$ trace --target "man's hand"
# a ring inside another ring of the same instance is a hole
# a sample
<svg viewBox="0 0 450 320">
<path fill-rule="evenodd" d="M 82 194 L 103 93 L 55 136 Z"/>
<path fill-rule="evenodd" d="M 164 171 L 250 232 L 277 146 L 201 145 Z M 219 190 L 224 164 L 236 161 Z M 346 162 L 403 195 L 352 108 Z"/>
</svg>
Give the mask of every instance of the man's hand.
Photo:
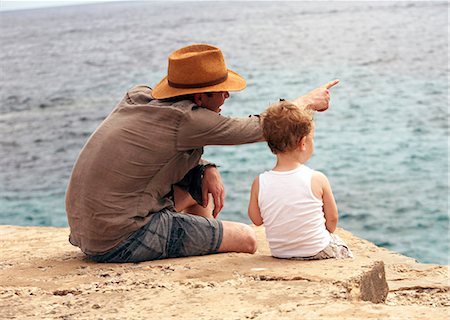
<svg viewBox="0 0 450 320">
<path fill-rule="evenodd" d="M 207 207 L 209 200 L 209 193 L 211 193 L 214 200 L 214 207 L 213 216 L 215 219 L 223 207 L 224 203 L 224 196 L 225 198 L 224 188 L 221 177 L 219 171 L 215 166 L 209 166 L 205 168 L 202 184 L 202 194 L 203 206 Z"/>
<path fill-rule="evenodd" d="M 318 112 L 322 112 L 328 109 L 330 100 L 329 89 L 338 83 L 339 83 L 339 80 L 334 80 L 325 84 L 294 100 L 294 103 L 301 105 L 305 105 Z"/>
</svg>

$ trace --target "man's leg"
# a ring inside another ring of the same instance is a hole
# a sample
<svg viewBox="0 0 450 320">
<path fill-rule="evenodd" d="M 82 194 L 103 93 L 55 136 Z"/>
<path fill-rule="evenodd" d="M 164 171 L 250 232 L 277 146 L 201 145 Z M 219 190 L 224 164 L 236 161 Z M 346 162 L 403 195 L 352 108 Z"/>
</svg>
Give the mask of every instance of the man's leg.
<svg viewBox="0 0 450 320">
<path fill-rule="evenodd" d="M 222 221 L 223 231 L 223 237 L 218 252 L 237 252 L 254 253 L 256 250 L 256 236 L 254 230 L 248 225 L 242 223 L 227 221 Z M 212 219 L 213 203 L 211 198 L 207 208 L 205 208 L 197 204 L 197 203 L 188 192 L 177 186 L 174 186 L 174 199 L 175 207 L 177 211 L 206 217 Z"/>
<path fill-rule="evenodd" d="M 257 246 L 256 235 L 253 229 L 248 225 L 242 223 L 227 221 L 222 221 L 223 229 L 223 236 L 221 244 L 219 248 L 218 252 L 234 252 L 255 253 Z"/>
<path fill-rule="evenodd" d="M 211 195 L 208 204 L 206 208 L 198 204 L 192 197 L 189 192 L 176 185 L 173 188 L 173 193 L 175 208 L 178 212 L 187 213 L 202 216 L 213 219 L 213 214 L 212 216 L 213 208 L 213 201 Z"/>
</svg>

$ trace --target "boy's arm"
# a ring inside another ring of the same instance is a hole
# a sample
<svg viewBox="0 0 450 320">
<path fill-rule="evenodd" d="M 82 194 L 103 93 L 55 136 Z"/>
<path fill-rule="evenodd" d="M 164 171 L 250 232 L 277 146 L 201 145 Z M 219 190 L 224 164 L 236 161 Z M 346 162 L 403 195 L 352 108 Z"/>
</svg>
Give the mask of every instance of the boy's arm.
<svg viewBox="0 0 450 320">
<path fill-rule="evenodd" d="M 325 223 L 326 229 L 332 234 L 335 230 L 337 225 L 338 219 L 338 210 L 330 184 L 327 178 L 323 173 L 317 171 L 313 174 L 312 181 L 312 190 L 315 196 L 323 201 L 323 209 L 326 222 Z"/>
<path fill-rule="evenodd" d="M 254 180 L 251 188 L 249 205 L 248 210 L 248 215 L 252 222 L 257 226 L 263 225 L 263 221 L 260 212 L 258 203 L 259 185 L 259 176 L 257 176 Z"/>
</svg>

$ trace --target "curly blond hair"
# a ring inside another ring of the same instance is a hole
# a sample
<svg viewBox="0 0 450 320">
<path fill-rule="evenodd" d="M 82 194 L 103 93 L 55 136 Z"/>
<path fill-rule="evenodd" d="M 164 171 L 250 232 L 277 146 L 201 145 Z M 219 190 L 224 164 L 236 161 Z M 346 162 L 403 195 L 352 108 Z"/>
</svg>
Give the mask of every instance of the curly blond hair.
<svg viewBox="0 0 450 320">
<path fill-rule="evenodd" d="M 292 151 L 296 148 L 303 137 L 308 135 L 311 131 L 314 119 L 313 118 L 313 110 L 306 107 L 298 106 L 291 102 L 283 100 L 268 107 L 262 115 L 262 121 L 263 135 L 267 142 L 270 149 L 274 154 Z"/>
</svg>

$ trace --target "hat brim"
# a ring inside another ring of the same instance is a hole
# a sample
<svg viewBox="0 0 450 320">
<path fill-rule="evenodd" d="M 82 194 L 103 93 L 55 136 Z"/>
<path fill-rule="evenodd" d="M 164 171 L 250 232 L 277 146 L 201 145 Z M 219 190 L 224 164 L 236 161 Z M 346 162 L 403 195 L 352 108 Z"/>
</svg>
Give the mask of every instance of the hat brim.
<svg viewBox="0 0 450 320">
<path fill-rule="evenodd" d="M 164 99 L 184 95 L 196 93 L 216 92 L 223 91 L 238 91 L 242 90 L 246 87 L 246 83 L 245 79 L 235 72 L 228 69 L 228 75 L 227 80 L 221 83 L 211 86 L 196 88 L 176 88 L 169 85 L 167 76 L 163 79 L 153 88 L 152 92 L 152 96 L 156 99 Z"/>
</svg>

